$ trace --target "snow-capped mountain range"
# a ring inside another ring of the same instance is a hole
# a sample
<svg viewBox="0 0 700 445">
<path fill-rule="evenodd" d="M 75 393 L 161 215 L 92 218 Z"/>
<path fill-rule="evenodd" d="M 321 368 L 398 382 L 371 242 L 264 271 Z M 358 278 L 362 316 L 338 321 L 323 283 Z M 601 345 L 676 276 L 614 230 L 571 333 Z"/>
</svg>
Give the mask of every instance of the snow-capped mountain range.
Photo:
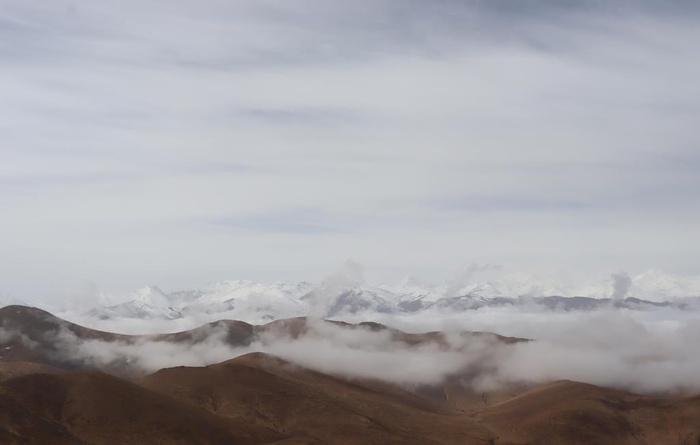
<svg viewBox="0 0 700 445">
<path fill-rule="evenodd" d="M 678 277 L 653 270 L 633 277 L 616 274 L 592 284 L 573 286 L 558 282 L 545 281 L 533 275 L 521 272 L 506 274 L 497 279 L 485 282 L 468 284 L 455 291 L 454 282 L 439 286 L 427 285 L 410 277 L 395 285 L 360 285 L 347 282 L 337 283 L 329 282 L 317 284 L 306 282 L 291 284 L 264 284 L 242 280 L 218 282 L 196 290 L 165 292 L 156 286 L 147 286 L 123 298 L 100 296 L 90 306 L 82 306 L 79 311 L 82 316 L 101 320 L 130 319 L 176 320 L 186 318 L 200 319 L 204 322 L 214 319 L 236 319 L 256 323 L 275 319 L 309 315 L 329 318 L 366 313 L 386 313 L 407 314 L 429 311 L 451 313 L 490 307 L 533 305 L 549 310 L 589 310 L 607 305 L 635 309 L 665 306 L 689 310 L 700 310 L 700 277 Z M 45 308 L 61 313 L 63 308 Z"/>
</svg>

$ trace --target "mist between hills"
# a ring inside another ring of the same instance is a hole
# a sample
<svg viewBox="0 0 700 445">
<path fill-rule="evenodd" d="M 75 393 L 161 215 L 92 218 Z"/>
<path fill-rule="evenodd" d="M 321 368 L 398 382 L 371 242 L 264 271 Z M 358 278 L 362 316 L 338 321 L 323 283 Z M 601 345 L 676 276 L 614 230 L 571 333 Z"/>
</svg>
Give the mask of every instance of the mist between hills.
<svg viewBox="0 0 700 445">
<path fill-rule="evenodd" d="M 376 379 L 403 385 L 436 385 L 451 376 L 457 376 L 460 382 L 479 391 L 494 390 L 507 385 L 521 383 L 530 384 L 565 379 L 645 393 L 700 393 L 700 355 L 696 354 L 694 346 L 700 343 L 700 323 L 696 313 L 673 314 L 609 310 L 570 313 L 491 310 L 438 318 L 423 314 L 419 317 L 399 317 L 377 314 L 368 317 L 385 324 L 413 332 L 440 330 L 445 332 L 444 344 L 429 342 L 411 346 L 393 337 L 390 330 L 377 331 L 362 327 L 344 328 L 310 318 L 308 334 L 295 339 L 280 331 L 265 332 L 244 348 L 226 343 L 226 330 L 213 327 L 197 342 L 154 341 L 142 338 L 133 342 L 90 340 L 81 340 L 67 329 L 56 333 L 57 353 L 87 365 L 102 368 L 127 365 L 143 373 L 174 366 L 204 366 L 224 361 L 251 352 L 265 352 L 310 369 L 351 378 Z M 459 334 L 466 330 L 494 332 L 505 335 L 529 338 L 534 341 L 505 344 L 492 335 L 475 336 Z"/>
</svg>

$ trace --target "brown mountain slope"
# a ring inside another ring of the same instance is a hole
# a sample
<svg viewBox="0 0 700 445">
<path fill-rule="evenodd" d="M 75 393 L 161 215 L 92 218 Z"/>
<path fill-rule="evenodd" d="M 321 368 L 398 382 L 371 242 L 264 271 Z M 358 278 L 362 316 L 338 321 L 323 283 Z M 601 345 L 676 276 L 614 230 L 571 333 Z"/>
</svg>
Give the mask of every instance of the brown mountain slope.
<svg viewBox="0 0 700 445">
<path fill-rule="evenodd" d="M 76 355 L 73 350 L 78 342 L 95 341 L 129 344 L 135 344 L 141 342 L 167 342 L 191 344 L 205 341 L 215 332 L 221 340 L 232 346 L 247 346 L 256 336 L 252 325 L 241 321 L 225 320 L 210 323 L 191 330 L 171 334 L 149 335 L 125 335 L 90 329 L 64 320 L 38 308 L 15 305 L 0 308 L 0 362 L 29 362 L 71 371 L 100 369 L 104 371 L 124 376 L 133 376 L 142 371 L 132 366 L 128 360 L 118 360 L 112 363 L 97 364 Z"/>
<path fill-rule="evenodd" d="M 440 332 L 432 332 L 421 334 L 410 334 L 375 323 L 360 323 L 356 325 L 342 322 L 315 319 L 311 320 L 303 317 L 274 321 L 264 325 L 256 326 L 240 321 L 224 320 L 206 324 L 195 329 L 174 333 L 155 335 L 123 335 L 91 329 L 63 320 L 41 309 L 16 305 L 0 308 L 0 362 L 30 362 L 68 371 L 99 370 L 126 377 L 132 377 L 145 374 L 134 358 L 129 356 L 128 347 L 119 349 L 120 353 L 97 359 L 93 353 L 104 348 L 99 342 L 115 343 L 120 346 L 139 345 L 158 342 L 185 345 L 199 344 L 213 339 L 217 344 L 221 343 L 231 347 L 245 347 L 256 341 L 294 340 L 300 337 L 310 337 L 323 338 L 329 329 L 344 330 L 363 330 L 387 334 L 386 340 L 411 346 L 434 344 L 441 348 L 449 348 L 448 335 Z M 503 337 L 494 334 L 465 332 L 460 334 L 449 334 L 453 338 L 487 338 L 500 343 L 511 343 L 526 340 Z"/>
<path fill-rule="evenodd" d="M 447 334 L 442 333 L 408 334 L 374 323 L 351 324 L 301 318 L 276 321 L 259 327 L 236 321 L 222 321 L 179 333 L 150 336 L 127 336 L 98 331 L 74 325 L 35 308 L 15 306 L 0 309 L 0 444 L 191 444 L 241 443 L 246 444 L 491 444 L 495 445 L 572 444 L 700 445 L 700 398 L 647 397 L 581 383 L 557 382 L 535 387 L 511 387 L 485 393 L 472 389 L 469 382 L 494 368 L 487 362 L 478 361 L 447 376 L 441 384 L 403 386 L 372 380 L 350 379 L 312 371 L 266 354 L 254 353 L 205 367 L 180 367 L 161 370 L 142 379 L 138 384 L 96 372 L 65 372 L 86 367 L 88 362 L 69 355 L 76 342 L 113 342 L 132 346 L 141 342 L 168 342 L 180 345 L 166 353 L 187 354 L 196 344 L 200 353 L 213 344 L 243 345 L 280 339 L 290 342 L 299 337 L 337 337 L 339 349 L 343 338 L 377 341 L 384 349 L 401 348 L 405 353 L 444 349 L 469 354 L 468 340 L 479 336 L 482 350 L 524 340 L 477 333 Z M 109 362 L 101 369 L 134 378 L 127 355 L 120 362 Z M 90 343 L 89 353 L 97 353 L 108 344 Z M 156 355 L 161 351 L 160 345 L 145 352 Z M 347 337 L 347 330 L 364 330 Z"/>
<path fill-rule="evenodd" d="M 700 443 L 700 398 L 678 399 L 647 397 L 576 382 L 561 381 L 534 388 L 522 394 L 489 407 L 478 413 L 475 418 L 498 434 L 497 444 L 507 445 L 524 444 L 581 444 L 640 445 L 672 444 L 693 445 Z"/>
<path fill-rule="evenodd" d="M 0 444 L 21 444 L 93 445 L 102 444 L 322 444 L 496 444 L 500 445 L 583 444 L 697 445 L 700 435 L 700 397 L 677 399 L 646 397 L 574 382 L 559 382 L 541 386 L 509 399 L 472 412 L 464 412 L 426 400 L 385 383 L 346 380 L 309 371 L 265 354 L 251 354 L 205 368 L 174 368 L 160 371 L 144 379 L 142 386 L 100 373 L 36 374 L 13 378 L 0 383 Z"/>
<path fill-rule="evenodd" d="M 353 444 L 357 443 L 476 444 L 521 445 L 532 444 L 621 444 L 650 445 L 665 444 L 698 445 L 700 438 L 700 397 L 686 398 L 648 397 L 582 383 L 563 381 L 527 389 L 522 388 L 481 395 L 491 399 L 485 401 L 474 392 L 472 402 L 461 407 L 447 401 L 440 403 L 421 398 L 414 393 L 386 383 L 356 380 L 350 381 L 310 371 L 264 354 L 255 353 L 205 368 L 178 368 L 163 370 L 144 379 L 143 385 L 198 405 L 219 416 L 243 419 L 294 437 L 312 437 L 323 443 Z M 446 387 L 455 382 L 448 382 L 443 389 L 449 396 L 457 390 Z"/>
<path fill-rule="evenodd" d="M 75 445 L 86 445 L 68 432 L 62 425 L 44 419 L 34 414 L 30 408 L 26 408 L 10 395 L 6 394 L 0 388 L 0 444 L 9 445 L 29 444 Z"/>
<path fill-rule="evenodd" d="M 700 397 L 678 399 L 642 396 L 575 382 L 558 382 L 533 388 L 521 394 L 496 403 L 476 405 L 465 411 L 446 403 L 430 401 L 388 383 L 344 379 L 307 370 L 271 356 L 255 353 L 204 368 L 174 368 L 162 370 L 145 378 L 139 385 L 100 373 L 35 374 L 12 378 L 0 383 L 0 444 L 21 444 L 93 445 L 102 444 L 317 444 L 492 444 L 496 445 L 579 444 L 697 445 L 700 438 Z"/>
<path fill-rule="evenodd" d="M 4 443 L 51 444 L 74 444 L 83 443 L 92 445 L 113 444 L 258 444 L 273 443 L 284 438 L 280 435 L 263 427 L 235 420 L 215 416 L 190 404 L 184 403 L 129 382 L 101 373 L 69 373 L 57 375 L 38 374 L 14 378 L 0 384 L 0 402 L 3 406 L 0 428 L 0 435 Z"/>
<path fill-rule="evenodd" d="M 78 338 L 83 340 L 128 341 L 130 337 L 91 329 L 76 325 L 61 319 L 47 312 L 37 308 L 14 305 L 0 308 L 0 361 L 6 362 L 15 361 L 31 362 L 68 370 L 85 369 L 85 364 L 63 353 L 62 349 L 71 338 Z"/>
<path fill-rule="evenodd" d="M 256 353 L 204 368 L 175 368 L 162 370 L 143 380 L 145 386 L 196 404 L 215 414 L 228 418 L 238 418 L 268 427 L 293 437 L 309 437 L 328 444 L 486 444 L 492 436 L 490 432 L 473 421 L 390 385 L 373 382 L 350 381 L 306 370 L 265 354 Z"/>
<path fill-rule="evenodd" d="M 448 334 L 437 331 L 422 333 L 408 333 L 374 322 L 362 322 L 354 324 L 341 321 L 317 319 L 306 317 L 297 317 L 285 319 L 275 320 L 263 325 L 253 327 L 257 336 L 268 334 L 284 336 L 293 339 L 310 335 L 318 334 L 318 329 L 324 327 L 318 325 L 326 325 L 344 329 L 362 329 L 377 332 L 385 332 L 389 334 L 392 341 L 404 343 L 411 346 L 431 343 L 443 346 L 449 346 Z M 494 333 L 464 331 L 452 335 L 460 337 L 487 337 L 508 344 L 529 341 L 528 339 L 502 336 Z"/>
<path fill-rule="evenodd" d="M 51 374 L 64 372 L 63 370 L 46 365 L 37 363 L 17 361 L 0 361 L 0 381 L 20 376 L 32 374 Z"/>
</svg>

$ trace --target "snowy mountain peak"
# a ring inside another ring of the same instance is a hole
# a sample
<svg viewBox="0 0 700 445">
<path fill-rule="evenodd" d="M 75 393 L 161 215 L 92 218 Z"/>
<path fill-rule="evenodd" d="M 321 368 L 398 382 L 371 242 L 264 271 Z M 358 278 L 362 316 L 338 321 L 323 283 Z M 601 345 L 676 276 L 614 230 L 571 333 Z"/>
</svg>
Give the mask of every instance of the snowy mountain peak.
<svg viewBox="0 0 700 445">
<path fill-rule="evenodd" d="M 546 281 L 532 274 L 520 272 L 506 274 L 497 279 L 485 282 L 468 284 L 456 290 L 452 283 L 442 286 L 427 285 L 411 277 L 406 278 L 396 285 L 373 286 L 345 280 L 330 280 L 320 285 L 308 282 L 263 284 L 247 280 L 220 281 L 198 289 L 167 293 L 155 285 L 144 287 L 123 298 L 109 297 L 99 294 L 99 303 L 88 310 L 84 304 L 79 306 L 81 311 L 101 319 L 122 318 L 158 319 L 168 320 L 195 316 L 199 319 L 239 319 L 255 323 L 273 319 L 310 315 L 321 317 L 338 317 L 366 312 L 381 313 L 415 313 L 421 311 L 464 311 L 486 306 L 508 306 L 523 304 L 540 305 L 545 308 L 593 308 L 605 303 L 634 308 L 652 305 L 671 306 L 678 308 L 700 307 L 700 277 L 678 277 L 655 269 L 633 276 L 622 272 L 600 277 L 597 282 L 581 286 L 572 284 L 566 286 L 554 281 Z M 14 299 L 2 297 L 0 305 L 16 303 Z"/>
<path fill-rule="evenodd" d="M 676 277 L 658 270 L 652 269 L 633 278 L 630 294 L 638 298 L 648 299 L 652 301 L 663 301 L 670 297 L 676 298 L 700 296 L 700 288 L 696 279 L 683 277 Z"/>
<path fill-rule="evenodd" d="M 152 306 L 159 307 L 166 307 L 170 305 L 170 300 L 166 294 L 157 286 L 151 285 L 152 286 L 147 286 L 138 290 L 133 293 L 133 300 Z"/>
</svg>

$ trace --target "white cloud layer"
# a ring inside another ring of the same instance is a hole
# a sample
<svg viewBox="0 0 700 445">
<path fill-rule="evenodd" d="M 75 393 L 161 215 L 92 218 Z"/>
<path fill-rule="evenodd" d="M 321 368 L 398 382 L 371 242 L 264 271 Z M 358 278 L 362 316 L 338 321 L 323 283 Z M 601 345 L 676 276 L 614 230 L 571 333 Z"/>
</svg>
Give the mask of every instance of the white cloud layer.
<svg viewBox="0 0 700 445">
<path fill-rule="evenodd" d="M 490 390 L 515 383 L 534 384 L 566 379 L 643 393 L 700 393 L 700 360 L 695 347 L 700 341 L 700 313 L 663 309 L 644 312 L 608 309 L 585 312 L 554 312 L 532 307 L 530 311 L 522 308 L 485 308 L 448 317 L 425 313 L 406 317 L 377 314 L 373 317 L 363 316 L 354 321 L 365 321 L 369 318 L 412 332 L 439 330 L 447 332 L 447 345 L 429 344 L 410 346 L 392 337 L 389 331 L 373 331 L 367 328 L 345 329 L 310 319 L 311 334 L 293 340 L 282 331 L 269 330 L 247 347 L 233 347 L 225 342 L 226 332 L 213 328 L 200 343 L 179 343 L 143 340 L 133 343 L 119 342 L 109 343 L 97 340 L 82 341 L 66 330 L 55 336 L 59 345 L 58 354 L 75 358 L 91 366 L 102 366 L 128 363 L 145 372 L 153 372 L 164 367 L 209 365 L 255 351 L 266 352 L 318 371 L 354 378 L 373 378 L 408 385 L 440 383 L 446 376 L 462 374 L 471 376 L 462 382 L 479 390 Z M 465 336 L 459 334 L 466 331 L 483 331 L 535 340 L 526 343 L 503 344 L 491 336 Z"/>
</svg>

